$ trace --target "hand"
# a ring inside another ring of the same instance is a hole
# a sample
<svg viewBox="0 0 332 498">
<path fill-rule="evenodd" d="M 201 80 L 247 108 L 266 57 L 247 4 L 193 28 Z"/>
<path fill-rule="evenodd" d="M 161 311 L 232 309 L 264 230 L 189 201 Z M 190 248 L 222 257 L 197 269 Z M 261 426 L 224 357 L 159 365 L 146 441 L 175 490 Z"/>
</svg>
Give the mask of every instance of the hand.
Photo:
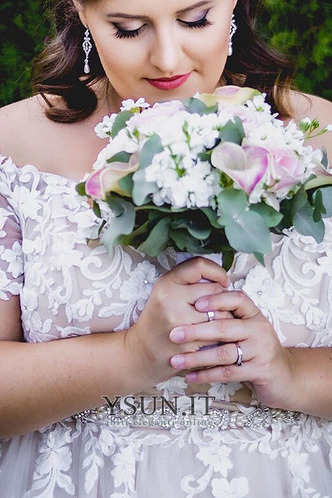
<svg viewBox="0 0 332 498">
<path fill-rule="evenodd" d="M 153 289 L 145 307 L 138 320 L 127 332 L 125 339 L 125 343 L 133 359 L 137 364 L 138 375 L 142 375 L 146 380 L 146 386 L 152 386 L 174 376 L 174 370 L 170 364 L 170 359 L 174 354 L 198 350 L 200 344 L 196 341 L 188 341 L 184 344 L 176 344 L 170 340 L 169 335 L 173 328 L 185 323 L 194 324 L 205 322 L 207 318 L 206 312 L 197 310 L 194 302 L 204 297 L 218 294 L 223 291 L 228 284 L 228 279 L 225 270 L 215 263 L 204 258 L 196 257 L 180 264 L 159 278 Z M 211 283 L 198 283 L 202 278 L 209 279 Z"/>
<path fill-rule="evenodd" d="M 203 383 L 216 382 L 246 382 L 250 386 L 258 400 L 267 406 L 281 408 L 290 402 L 293 372 L 291 353 L 281 345 L 276 333 L 270 323 L 247 295 L 239 291 L 225 291 L 218 294 L 199 298 L 195 304 L 196 309 L 201 312 L 209 310 L 216 310 L 216 320 L 206 323 L 201 323 L 173 329 L 170 335 L 170 340 L 177 344 L 184 344 L 199 341 L 204 338 L 225 344 L 212 349 L 173 356 L 170 364 L 176 369 L 188 369 L 193 370 L 185 376 L 191 382 Z M 236 363 L 238 358 L 237 343 L 243 352 L 243 363 L 240 367 Z M 226 311 L 231 312 L 235 318 L 229 319 L 221 318 L 218 313 Z"/>
</svg>

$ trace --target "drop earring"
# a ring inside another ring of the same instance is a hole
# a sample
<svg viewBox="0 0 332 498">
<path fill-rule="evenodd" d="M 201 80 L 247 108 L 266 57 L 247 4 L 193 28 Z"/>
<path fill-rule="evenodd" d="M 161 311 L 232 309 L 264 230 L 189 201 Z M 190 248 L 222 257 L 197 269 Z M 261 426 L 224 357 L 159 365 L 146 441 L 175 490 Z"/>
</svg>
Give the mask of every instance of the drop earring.
<svg viewBox="0 0 332 498">
<path fill-rule="evenodd" d="M 237 29 L 237 26 L 235 22 L 235 18 L 234 13 L 232 16 L 230 28 L 229 42 L 228 47 L 228 56 L 231 56 L 233 53 L 233 46 L 232 39 Z"/>
<path fill-rule="evenodd" d="M 90 33 L 88 28 L 87 28 L 84 35 L 84 40 L 82 44 L 83 50 L 85 54 L 84 67 L 84 73 L 89 75 L 90 71 L 89 60 L 89 55 L 91 51 L 92 47 L 91 41 L 90 38 Z"/>
</svg>

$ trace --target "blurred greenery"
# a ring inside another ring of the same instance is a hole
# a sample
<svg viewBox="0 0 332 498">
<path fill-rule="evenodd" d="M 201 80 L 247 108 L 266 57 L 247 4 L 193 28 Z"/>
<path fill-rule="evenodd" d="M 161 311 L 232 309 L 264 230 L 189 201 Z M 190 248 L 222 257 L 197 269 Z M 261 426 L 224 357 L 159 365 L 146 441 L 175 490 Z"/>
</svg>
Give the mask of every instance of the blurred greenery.
<svg viewBox="0 0 332 498">
<path fill-rule="evenodd" d="M 272 47 L 282 50 L 293 57 L 297 63 L 296 83 L 299 89 L 309 93 L 313 93 L 332 100 L 331 74 L 332 70 L 332 1 L 328 0 L 265 0 L 265 8 L 260 15 L 259 30 Z M 32 58 L 39 53 L 51 31 L 51 25 L 46 15 L 45 0 L 3 0 L 0 6 L 0 106 L 27 96 L 31 93 L 29 82 L 31 62 Z"/>
</svg>

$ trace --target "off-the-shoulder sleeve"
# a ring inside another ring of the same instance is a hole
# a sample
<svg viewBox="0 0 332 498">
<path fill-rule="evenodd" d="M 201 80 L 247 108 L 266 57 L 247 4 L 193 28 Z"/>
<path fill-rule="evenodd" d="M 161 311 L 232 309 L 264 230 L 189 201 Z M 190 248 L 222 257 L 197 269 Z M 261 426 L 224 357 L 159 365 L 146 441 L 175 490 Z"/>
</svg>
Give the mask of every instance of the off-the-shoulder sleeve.
<svg viewBox="0 0 332 498">
<path fill-rule="evenodd" d="M 8 300 L 11 295 L 19 295 L 23 282 L 23 265 L 22 242 L 22 235 L 18 217 L 10 203 L 11 191 L 10 185 L 8 185 L 8 176 L 0 172 L 0 299 L 4 300 Z"/>
</svg>

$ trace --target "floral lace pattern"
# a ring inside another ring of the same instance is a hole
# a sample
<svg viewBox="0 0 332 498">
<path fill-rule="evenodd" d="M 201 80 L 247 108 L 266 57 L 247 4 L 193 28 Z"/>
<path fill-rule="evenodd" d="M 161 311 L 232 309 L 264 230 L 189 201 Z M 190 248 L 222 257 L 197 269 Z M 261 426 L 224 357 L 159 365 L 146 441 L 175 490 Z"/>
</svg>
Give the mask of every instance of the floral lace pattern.
<svg viewBox="0 0 332 498">
<path fill-rule="evenodd" d="M 332 423 L 308 416 L 289 426 L 278 422 L 271 428 L 247 427 L 222 431 L 194 426 L 178 427 L 151 427 L 111 426 L 105 421 L 89 422 L 66 420 L 24 436 L 19 436 L 0 442 L 0 489 L 13 498 L 115 497 L 192 497 L 266 497 L 266 489 L 257 479 L 256 469 L 262 469 L 271 497 L 289 496 L 311 498 L 327 498 L 332 488 Z M 57 175 L 41 172 L 31 165 L 17 168 L 10 159 L 2 156 L 0 160 L 0 298 L 7 301 L 11 295 L 20 295 L 24 336 L 27 342 L 40 342 L 111 330 L 117 331 L 128 327 L 137 320 L 158 277 L 175 265 L 175 254 L 170 248 L 157 258 L 149 258 L 130 248 L 117 248 L 111 259 L 102 245 L 87 245 L 86 240 L 97 227 L 98 221 L 89 206 L 75 191 L 75 183 Z M 239 254 L 230 272 L 233 288 L 245 291 L 271 322 L 284 346 L 311 347 L 332 346 L 332 221 L 326 220 L 326 236 L 321 244 L 289 230 L 286 237 L 274 236 L 273 252 L 263 268 L 251 255 Z M 251 395 L 244 402 L 243 393 L 250 393 L 241 383 L 204 385 L 197 391 L 215 397 L 217 402 L 229 404 L 243 412 L 259 404 Z M 188 407 L 188 397 L 196 391 L 181 377 L 177 376 L 167 382 L 157 385 L 155 391 L 169 399 L 178 395 L 181 407 Z"/>
</svg>

